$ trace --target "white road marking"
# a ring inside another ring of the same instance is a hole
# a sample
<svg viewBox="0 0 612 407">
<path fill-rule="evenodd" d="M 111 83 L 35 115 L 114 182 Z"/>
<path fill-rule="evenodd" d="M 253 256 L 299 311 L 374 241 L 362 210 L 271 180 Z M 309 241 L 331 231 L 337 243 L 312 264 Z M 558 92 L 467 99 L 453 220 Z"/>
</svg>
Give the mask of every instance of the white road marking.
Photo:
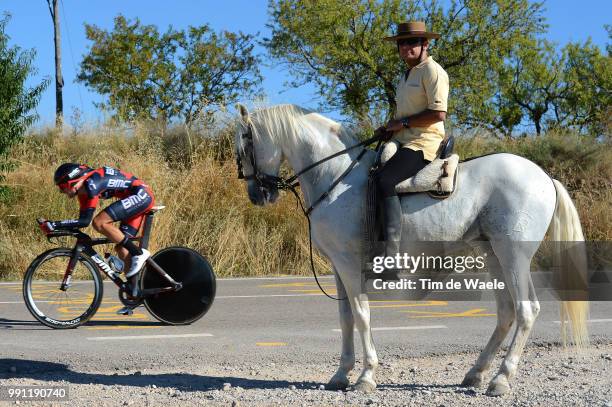
<svg viewBox="0 0 612 407">
<path fill-rule="evenodd" d="M 215 299 L 222 299 L 245 298 L 255 298 L 278 297 L 319 297 L 323 295 L 322 293 L 315 293 L 311 294 L 267 294 L 255 295 L 236 295 L 220 296 L 216 296 Z"/>
<path fill-rule="evenodd" d="M 448 327 L 444 325 L 430 325 L 428 326 L 414 326 L 392 327 L 375 327 L 370 329 L 373 331 L 383 331 L 404 330 L 416 330 L 439 329 L 447 329 Z M 332 331 L 337 332 L 341 332 L 341 330 L 339 329 L 332 329 Z M 355 331 L 357 331 L 356 328 Z"/>
<path fill-rule="evenodd" d="M 610 322 L 612 322 L 612 319 L 590 319 L 586 322 L 593 323 Z M 559 324 L 562 322 L 560 321 L 551 321 L 554 323 Z"/>
<path fill-rule="evenodd" d="M 271 276 L 273 277 L 248 277 L 226 278 L 218 278 L 217 281 L 233 281 L 254 280 L 280 280 L 303 279 L 312 279 L 312 276 L 275 276 L 277 277 Z M 336 277 L 333 275 L 323 275 L 317 277 L 320 279 L 330 279 Z"/>
<path fill-rule="evenodd" d="M 238 295 L 216 296 L 214 300 L 223 299 L 231 299 L 250 298 L 287 297 L 320 297 L 324 295 L 321 293 L 314 293 L 310 294 L 272 294 L 250 295 Z M 24 301 L 6 301 L 4 302 L 0 302 L 0 304 L 22 304 Z M 39 302 L 52 302 L 50 301 L 36 301 Z"/>
<path fill-rule="evenodd" d="M 95 337 L 88 337 L 87 340 L 97 341 L 114 340 L 130 340 L 153 339 L 158 339 L 181 338 L 208 337 L 212 337 L 214 335 L 207 333 L 199 333 L 197 334 L 180 334 L 158 335 L 149 335 L 127 336 L 117 336 Z"/>
<path fill-rule="evenodd" d="M 217 278 L 216 281 L 226 281 L 230 282 L 234 281 L 255 280 L 295 280 L 312 279 L 312 276 L 274 276 L 270 277 L 247 277 L 225 278 Z M 0 282 L 0 285 L 22 285 L 22 282 Z M 320 279 L 330 279 L 334 278 L 334 275 L 325 275 L 317 277 Z M 55 284 L 58 282 L 48 282 L 38 281 L 37 284 Z M 110 284 L 114 284 L 114 282 L 110 280 L 104 280 L 103 283 Z"/>
<path fill-rule="evenodd" d="M 61 284 L 61 280 L 50 281 L 46 281 L 38 280 L 40 281 L 35 281 L 35 284 L 42 284 L 46 285 L 53 284 L 57 284 L 58 286 Z M 72 285 L 79 284 L 93 284 L 93 280 L 89 280 L 87 281 L 72 281 L 71 283 Z M 22 282 L 0 282 L 0 285 L 16 285 L 20 286 L 24 283 Z M 105 283 L 109 283 L 107 282 L 114 283 L 110 280 L 106 280 L 102 282 Z"/>
</svg>

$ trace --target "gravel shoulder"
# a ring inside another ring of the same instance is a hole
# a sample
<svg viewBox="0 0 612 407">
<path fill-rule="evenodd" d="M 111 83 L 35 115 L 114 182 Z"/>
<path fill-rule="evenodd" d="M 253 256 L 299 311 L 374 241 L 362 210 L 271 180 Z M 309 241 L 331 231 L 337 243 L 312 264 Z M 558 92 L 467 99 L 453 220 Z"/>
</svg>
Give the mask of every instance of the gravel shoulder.
<svg viewBox="0 0 612 407">
<path fill-rule="evenodd" d="M 378 389 L 370 394 L 324 390 L 320 387 L 330 378 L 337 366 L 337 354 L 296 354 L 248 355 L 249 363 L 238 360 L 224 361 L 222 355 L 208 362 L 187 357 L 181 358 L 171 365 L 183 367 L 178 370 L 152 358 L 126 361 L 125 365 L 140 366 L 139 370 L 119 367 L 97 371 L 94 363 L 79 364 L 80 371 L 63 364 L 12 359 L 0 360 L 0 383 L 4 385 L 69 386 L 71 406 L 161 405 L 170 406 L 218 405 L 223 406 L 349 405 L 484 406 L 591 406 L 612 407 L 612 343 L 609 339 L 599 338 L 589 348 L 579 352 L 560 348 L 556 343 L 531 343 L 526 350 L 513 385 L 512 393 L 499 399 L 483 395 L 486 388 L 476 389 L 459 387 L 462 378 L 477 356 L 475 352 L 467 352 L 409 357 L 410 349 L 381 350 L 379 357 L 383 362 L 377 371 Z M 360 367 L 359 362 L 351 377 L 352 383 L 356 380 Z M 35 405 L 68 405 L 55 402 Z M 498 366 L 502 356 L 501 351 L 494 367 Z M 491 379 L 494 369 L 486 376 Z M 7 402 L 1 405 L 15 405 Z M 327 361 L 322 364 L 314 361 Z"/>
</svg>

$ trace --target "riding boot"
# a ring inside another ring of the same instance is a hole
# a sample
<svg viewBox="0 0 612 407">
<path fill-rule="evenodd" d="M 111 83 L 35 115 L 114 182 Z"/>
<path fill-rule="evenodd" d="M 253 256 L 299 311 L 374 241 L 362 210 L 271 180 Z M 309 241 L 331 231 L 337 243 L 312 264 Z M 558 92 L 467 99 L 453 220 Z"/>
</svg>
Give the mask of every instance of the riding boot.
<svg viewBox="0 0 612 407">
<path fill-rule="evenodd" d="M 400 199 L 397 195 L 384 198 L 385 240 L 385 251 L 384 255 L 388 257 L 395 257 L 400 250 L 400 246 L 402 226 L 402 212 Z M 388 279 L 398 280 L 397 269 L 385 269 L 384 273 Z"/>
<path fill-rule="evenodd" d="M 401 217 L 402 213 L 400 200 L 398 196 L 391 196 L 384 199 L 385 236 L 385 256 L 394 256 L 400 251 L 401 229 L 402 231 Z"/>
</svg>

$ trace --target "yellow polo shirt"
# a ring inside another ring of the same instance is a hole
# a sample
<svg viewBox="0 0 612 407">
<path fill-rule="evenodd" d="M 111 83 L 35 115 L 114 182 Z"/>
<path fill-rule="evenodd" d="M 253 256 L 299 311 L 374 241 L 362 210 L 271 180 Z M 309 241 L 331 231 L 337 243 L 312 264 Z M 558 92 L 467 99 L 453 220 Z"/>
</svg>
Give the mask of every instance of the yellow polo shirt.
<svg viewBox="0 0 612 407">
<path fill-rule="evenodd" d="M 396 103 L 397 109 L 394 119 L 399 119 L 419 113 L 427 109 L 446 112 L 449 89 L 449 77 L 442 67 L 430 57 L 411 69 L 407 78 L 403 76 L 398 83 L 396 91 Z M 399 142 L 401 146 L 415 150 L 422 150 L 425 159 L 431 161 L 435 159 L 438 148 L 445 135 L 444 123 L 440 121 L 426 127 L 412 127 L 396 132 L 392 139 Z"/>
</svg>

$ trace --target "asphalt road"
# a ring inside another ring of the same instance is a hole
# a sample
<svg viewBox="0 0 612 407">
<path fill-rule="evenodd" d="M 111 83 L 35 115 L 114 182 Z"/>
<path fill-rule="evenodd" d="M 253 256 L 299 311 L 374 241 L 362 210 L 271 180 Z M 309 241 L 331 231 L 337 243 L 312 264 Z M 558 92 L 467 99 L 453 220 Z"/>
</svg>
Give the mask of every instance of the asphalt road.
<svg viewBox="0 0 612 407">
<path fill-rule="evenodd" d="M 110 369 L 124 367 L 131 359 L 163 365 L 168 368 L 178 368 L 185 358 L 220 364 L 243 363 L 253 357 L 288 355 L 296 360 L 330 359 L 340 354 L 337 304 L 321 294 L 312 278 L 224 279 L 218 281 L 217 296 L 211 310 L 200 320 L 189 326 L 166 326 L 153 319 L 142 306 L 130 317 L 114 315 L 120 307 L 113 284 L 106 282 L 104 301 L 95 317 L 86 325 L 71 330 L 53 330 L 40 325 L 28 312 L 21 298 L 21 283 L 0 283 L 0 348 L 4 359 L 38 362 L 64 362 L 77 369 Z M 384 301 L 371 303 L 373 335 L 378 350 L 385 354 L 392 350 L 401 350 L 403 357 L 481 350 L 495 326 L 495 303 L 487 301 L 458 302 L 431 301 Z M 540 315 L 531 335 L 532 343 L 559 342 L 558 302 L 543 301 Z M 612 339 L 612 302 L 592 303 L 589 327 L 593 338 Z M 335 294 L 333 278 L 324 277 L 321 281 L 330 293 Z M 357 338 L 356 348 L 359 358 L 361 347 Z"/>
</svg>

